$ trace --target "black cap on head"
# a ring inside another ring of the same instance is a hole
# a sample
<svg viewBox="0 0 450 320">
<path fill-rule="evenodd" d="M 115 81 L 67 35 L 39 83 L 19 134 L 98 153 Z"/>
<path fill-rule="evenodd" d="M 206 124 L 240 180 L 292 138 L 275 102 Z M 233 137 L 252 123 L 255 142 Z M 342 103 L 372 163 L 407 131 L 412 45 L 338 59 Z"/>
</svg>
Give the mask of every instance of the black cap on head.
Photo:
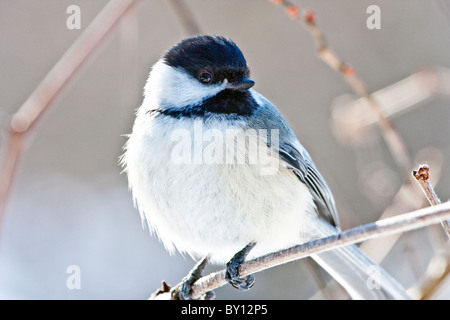
<svg viewBox="0 0 450 320">
<path fill-rule="evenodd" d="M 184 69 L 195 78 L 200 79 L 206 73 L 211 76 L 210 83 L 217 83 L 222 81 L 226 78 L 230 82 L 240 81 L 244 78 L 248 77 L 249 73 L 245 58 L 241 51 L 234 42 L 225 37 L 219 36 L 200 35 L 185 39 L 180 42 L 169 50 L 163 57 L 166 63 L 173 67 L 179 67 Z"/>
</svg>

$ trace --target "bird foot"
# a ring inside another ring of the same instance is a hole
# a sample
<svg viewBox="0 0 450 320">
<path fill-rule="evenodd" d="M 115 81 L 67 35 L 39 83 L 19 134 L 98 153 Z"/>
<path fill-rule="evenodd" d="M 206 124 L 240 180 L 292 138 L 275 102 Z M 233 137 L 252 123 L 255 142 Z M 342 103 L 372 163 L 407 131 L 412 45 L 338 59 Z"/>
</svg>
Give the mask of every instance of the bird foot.
<svg viewBox="0 0 450 320">
<path fill-rule="evenodd" d="M 249 289 L 254 285 L 255 279 L 253 275 L 248 275 L 244 277 L 240 277 L 239 267 L 244 261 L 246 257 L 256 244 L 256 242 L 251 242 L 245 247 L 240 251 L 234 255 L 232 259 L 227 263 L 226 268 L 225 278 L 229 284 L 230 284 L 235 288 L 239 290 L 244 291 Z"/>
<path fill-rule="evenodd" d="M 195 300 L 192 296 L 192 286 L 196 281 L 202 277 L 202 272 L 206 266 L 208 261 L 208 257 L 205 257 L 196 264 L 195 266 L 183 280 L 180 286 L 173 291 L 172 294 L 173 299 L 186 300 Z M 207 291 L 209 292 L 204 293 L 201 297 L 196 299 L 203 300 L 210 300 L 214 298 L 214 293 L 211 291 Z"/>
</svg>

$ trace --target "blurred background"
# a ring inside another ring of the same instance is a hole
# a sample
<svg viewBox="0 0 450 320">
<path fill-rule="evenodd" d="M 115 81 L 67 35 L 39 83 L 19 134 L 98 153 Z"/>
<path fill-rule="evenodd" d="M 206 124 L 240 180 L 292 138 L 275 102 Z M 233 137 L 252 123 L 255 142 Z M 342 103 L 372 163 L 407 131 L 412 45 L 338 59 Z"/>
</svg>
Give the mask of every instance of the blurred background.
<svg viewBox="0 0 450 320">
<path fill-rule="evenodd" d="M 52 103 L 44 116 L 27 135 L 0 230 L 0 299 L 145 299 L 160 286 L 162 279 L 171 284 L 179 283 L 195 263 L 190 257 L 168 254 L 156 237 L 143 228 L 118 162 L 126 139 L 123 135 L 131 132 L 135 110 L 142 102 L 142 90 L 151 67 L 165 51 L 189 33 L 178 17 L 174 5 L 178 1 L 140 0 L 132 7 Z M 234 40 L 244 53 L 256 83 L 255 88 L 279 108 L 312 156 L 334 193 L 344 229 L 375 221 L 394 203 L 405 178 L 384 141 L 376 125 L 351 133 L 358 141 L 339 135 L 348 128 L 333 117 L 334 112 L 347 108 L 357 99 L 342 77 L 317 58 L 315 43 L 304 27 L 290 19 L 283 8 L 267 1 L 255 0 L 184 1 L 202 33 L 224 35 Z M 435 190 L 444 202 L 450 195 L 450 94 L 449 84 L 450 50 L 450 1 L 390 0 L 333 1 L 296 0 L 300 8 L 312 8 L 332 50 L 355 68 L 371 92 L 385 92 L 387 86 L 391 89 L 386 108 L 400 104 L 405 108 L 390 118 L 409 150 L 414 168 L 421 162 L 428 162 L 432 170 L 431 181 L 438 182 Z M 8 122 L 49 71 L 108 2 L 103 0 L 1 0 L 0 5 L 0 109 L 1 147 L 6 149 Z M 256 284 L 252 290 L 242 293 L 225 286 L 215 291 L 217 299 L 346 299 L 345 294 L 332 282 L 327 290 L 321 289 L 329 278 L 306 258 L 256 274 Z M 409 232 L 386 244 L 373 242 L 365 250 L 407 288 L 417 285 L 446 239 L 438 227 Z M 367 7 L 375 4 L 381 8 L 381 29 L 367 29 Z M 416 87 L 389 87 L 424 69 L 432 68 Z M 70 15 L 66 10 L 71 5 L 80 6 L 81 29 L 69 29 L 66 23 Z M 399 214 L 427 204 L 419 190 L 410 204 L 392 208 L 392 214 Z M 431 299 L 450 299 L 450 281 L 443 279 Z M 423 92 L 423 97 L 410 102 L 402 100 L 418 91 Z M 73 287 L 73 265 L 77 273 L 79 286 Z M 207 271 L 220 270 L 225 266 L 209 266 Z"/>
</svg>

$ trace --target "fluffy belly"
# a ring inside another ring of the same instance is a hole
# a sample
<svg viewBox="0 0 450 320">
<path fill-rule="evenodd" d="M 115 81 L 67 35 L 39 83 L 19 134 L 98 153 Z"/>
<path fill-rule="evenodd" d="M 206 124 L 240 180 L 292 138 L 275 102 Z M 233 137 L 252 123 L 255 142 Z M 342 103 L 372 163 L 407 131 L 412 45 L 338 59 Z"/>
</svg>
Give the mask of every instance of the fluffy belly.
<svg viewBox="0 0 450 320">
<path fill-rule="evenodd" d="M 133 132 L 128 144 L 125 159 L 131 188 L 142 217 L 148 224 L 151 230 L 156 232 L 168 250 L 172 252 L 176 249 L 197 258 L 208 254 L 213 262 L 226 262 L 238 251 L 251 241 L 256 241 L 257 245 L 250 254 L 255 256 L 277 250 L 303 241 L 311 237 L 308 227 L 316 217 L 311 196 L 306 186 L 291 172 L 278 163 L 278 167 L 270 174 L 262 174 L 262 166 L 258 164 L 244 163 L 174 163 L 173 158 L 173 151 L 178 143 L 154 128 L 150 134 L 144 131 L 140 137 Z"/>
</svg>

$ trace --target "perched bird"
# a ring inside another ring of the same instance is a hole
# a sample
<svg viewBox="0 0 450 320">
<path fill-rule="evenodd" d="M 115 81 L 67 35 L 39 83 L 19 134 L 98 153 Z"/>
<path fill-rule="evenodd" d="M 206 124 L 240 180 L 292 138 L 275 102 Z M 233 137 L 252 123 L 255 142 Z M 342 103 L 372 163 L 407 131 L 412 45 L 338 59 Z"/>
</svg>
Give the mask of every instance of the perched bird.
<svg viewBox="0 0 450 320">
<path fill-rule="evenodd" d="M 168 50 L 152 69 L 145 87 L 143 103 L 138 110 L 132 132 L 124 148 L 122 163 L 127 174 L 134 200 L 142 218 L 170 252 L 178 251 L 189 254 L 195 259 L 207 256 L 210 262 L 227 263 L 226 280 L 236 288 L 249 289 L 255 280 L 253 276 L 239 277 L 239 266 L 248 255 L 254 257 L 338 232 L 338 217 L 332 193 L 307 152 L 281 114 L 273 104 L 252 88 L 256 82 L 249 79 L 249 69 L 243 54 L 233 41 L 223 36 L 198 35 L 183 40 Z M 354 244 L 312 256 L 316 261 L 347 290 L 353 299 L 408 299 L 406 292 L 393 278 L 371 261 Z M 376 267 L 378 286 L 367 286 L 368 280 Z M 189 298 L 189 286 L 185 286 L 182 298 Z"/>
</svg>

